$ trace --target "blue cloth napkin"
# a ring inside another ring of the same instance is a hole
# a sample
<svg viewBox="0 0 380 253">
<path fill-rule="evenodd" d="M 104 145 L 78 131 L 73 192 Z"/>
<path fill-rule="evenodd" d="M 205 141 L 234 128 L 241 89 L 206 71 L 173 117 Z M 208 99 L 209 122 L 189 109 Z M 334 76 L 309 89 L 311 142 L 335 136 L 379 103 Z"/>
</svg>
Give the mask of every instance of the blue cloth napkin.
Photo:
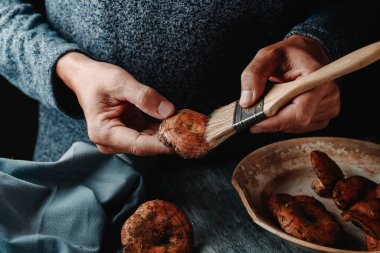
<svg viewBox="0 0 380 253">
<path fill-rule="evenodd" d="M 134 163 L 132 159 L 126 156 L 113 156 L 100 154 L 94 146 L 84 143 L 74 143 L 59 161 L 50 163 L 0 159 L 0 253 L 10 253 L 79 252 L 83 253 L 92 252 L 120 252 L 120 229 L 123 223 L 143 197 L 144 191 L 142 176 L 134 168 Z"/>
</svg>

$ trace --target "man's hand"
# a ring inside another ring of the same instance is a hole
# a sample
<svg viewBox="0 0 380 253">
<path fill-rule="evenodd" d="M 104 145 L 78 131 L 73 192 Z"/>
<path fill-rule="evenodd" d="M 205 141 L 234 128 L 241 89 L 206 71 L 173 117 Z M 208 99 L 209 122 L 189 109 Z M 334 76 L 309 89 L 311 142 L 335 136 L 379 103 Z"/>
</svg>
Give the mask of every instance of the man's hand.
<svg viewBox="0 0 380 253">
<path fill-rule="evenodd" d="M 58 75 L 63 81 L 76 95 L 83 110 L 87 124 L 89 138 L 96 144 L 99 150 L 103 153 L 111 154 L 116 153 L 124 153 L 138 155 L 147 155 L 164 154 L 173 153 L 172 149 L 164 146 L 158 139 L 156 131 L 159 124 L 151 124 L 141 115 L 140 110 L 153 117 L 159 119 L 164 119 L 173 114 L 175 110 L 174 105 L 164 98 L 153 89 L 135 80 L 128 72 L 121 68 L 111 64 L 95 61 L 84 55 L 79 53 L 73 52 L 66 55 L 59 59 L 56 70 Z"/>
<path fill-rule="evenodd" d="M 320 68 L 329 62 L 327 55 L 321 45 L 315 40 L 302 36 L 294 35 L 282 41 L 262 49 L 258 52 L 252 61 L 243 72 L 241 78 L 241 86 L 242 84 L 240 103 L 241 107 L 248 107 L 254 104 L 262 94 L 265 88 L 265 85 L 268 80 L 275 82 L 286 82 L 291 81 L 308 74 Z M 274 132 L 278 132 L 299 133 L 312 131 L 324 128 L 327 126 L 330 120 L 338 115 L 340 111 L 340 92 L 336 82 L 329 82 L 298 96 L 288 105 L 281 110 L 277 115 L 251 127 L 251 133 Z"/>
</svg>

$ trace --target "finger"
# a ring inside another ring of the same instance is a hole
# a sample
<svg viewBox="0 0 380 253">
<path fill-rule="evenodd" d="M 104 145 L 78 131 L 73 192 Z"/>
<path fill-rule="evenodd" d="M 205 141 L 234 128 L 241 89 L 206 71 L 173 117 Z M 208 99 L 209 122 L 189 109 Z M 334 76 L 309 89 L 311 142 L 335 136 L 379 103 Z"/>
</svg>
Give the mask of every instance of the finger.
<svg viewBox="0 0 380 253">
<path fill-rule="evenodd" d="M 340 92 L 339 88 L 336 84 L 335 82 L 331 82 L 330 84 L 329 82 L 328 88 L 324 96 L 317 109 L 317 112 L 322 112 L 326 110 L 333 105 L 338 104 L 340 105 Z"/>
<path fill-rule="evenodd" d="M 281 54 L 280 50 L 271 47 L 260 50 L 251 62 L 245 69 L 242 73 L 241 78 L 241 94 L 239 104 L 243 107 L 248 107 L 254 104 L 257 100 L 262 94 L 264 90 L 267 81 L 270 77 L 274 75 L 279 68 Z"/>
<path fill-rule="evenodd" d="M 277 132 L 281 131 L 285 133 L 303 133 L 310 132 L 318 130 L 325 128 L 329 124 L 329 120 L 326 120 L 322 121 L 313 121 L 307 125 L 306 126 L 290 125 L 291 124 L 287 125 L 289 126 L 283 125 L 283 127 L 279 127 L 277 130 L 275 127 L 271 126 L 270 127 L 257 125 L 252 127 L 251 128 L 251 132 L 255 134 L 260 133 Z"/>
<path fill-rule="evenodd" d="M 339 115 L 341 108 L 340 98 L 340 94 L 338 86 L 334 83 L 334 84 L 330 86 L 329 90 L 327 91 L 327 95 L 323 98 L 318 107 L 315 114 L 312 119 L 312 121 L 323 121 L 332 119 Z"/>
<path fill-rule="evenodd" d="M 290 104 L 282 110 L 276 115 L 261 122 L 251 127 L 250 130 L 252 133 L 273 132 L 279 132 L 285 130 L 283 129 L 291 128 L 295 124 L 296 110 L 296 105 L 294 104 Z"/>
<path fill-rule="evenodd" d="M 340 112 L 340 104 L 336 104 L 331 106 L 326 110 L 321 112 L 316 113 L 313 117 L 312 120 L 313 121 L 317 121 L 319 122 L 332 119 L 338 116 Z"/>
<path fill-rule="evenodd" d="M 293 125 L 306 126 L 311 122 L 312 118 L 317 111 L 320 104 L 327 89 L 328 89 L 327 85 L 322 85 L 300 95 L 294 99 L 292 103 L 296 104 L 295 119 L 295 124 Z"/>
<path fill-rule="evenodd" d="M 324 93 L 323 89 L 327 88 L 321 86 L 302 94 L 294 99 L 291 104 L 280 110 L 278 114 L 266 120 L 255 125 L 251 129 L 251 133 L 272 132 L 278 132 L 293 128 L 297 126 L 301 126 L 307 127 L 310 123 L 313 116 Z"/>
<path fill-rule="evenodd" d="M 106 148 L 109 152 L 116 153 L 124 153 L 136 155 L 141 156 L 146 155 L 169 154 L 173 153 L 172 149 L 163 145 L 159 140 L 156 131 L 155 133 L 147 131 L 143 133 L 137 131 L 126 127 L 121 125 L 118 125 L 111 128 L 106 128 L 107 130 L 100 135 L 96 136 L 90 136 L 90 139 L 95 143 L 103 147 L 103 152 Z M 112 143 L 112 146 L 108 145 L 108 143 Z"/>
<path fill-rule="evenodd" d="M 104 154 L 114 154 L 127 153 L 121 150 L 108 145 L 100 145 L 98 144 L 96 145 L 99 151 Z M 173 154 L 176 152 L 172 149 L 171 149 L 166 153 L 163 154 Z M 152 154 L 141 154 L 141 156 L 144 155 L 156 155 L 156 153 Z M 144 135 L 143 131 L 142 134 L 143 135 Z M 159 154 L 161 154 L 160 152 Z"/>
<path fill-rule="evenodd" d="M 139 132 L 143 135 L 154 135 L 157 131 L 159 127 L 160 123 L 151 123 L 149 124 L 148 124 L 146 128 L 143 130 Z"/>
<path fill-rule="evenodd" d="M 147 130 L 144 130 L 140 132 L 142 136 L 143 135 L 149 136 L 154 134 L 154 131 L 150 129 L 145 129 Z"/>
<path fill-rule="evenodd" d="M 328 126 L 329 122 L 329 120 L 325 120 L 327 121 L 313 122 L 315 121 L 311 122 L 308 126 L 299 127 L 295 127 L 287 129 L 284 130 L 285 133 L 301 133 L 310 132 L 322 129 Z"/>
<path fill-rule="evenodd" d="M 102 145 L 98 144 L 96 145 L 101 152 L 106 154 L 110 154 L 123 153 L 120 149 L 113 147 L 115 146 L 105 145 L 106 144 Z M 155 135 L 157 129 L 159 129 L 154 125 L 156 124 L 153 124 L 149 126 L 152 128 L 149 128 L 145 129 L 140 132 L 138 132 L 142 135 L 148 136 L 152 136 Z M 175 150 L 170 150 L 174 152 L 169 152 L 171 153 L 175 152 L 173 151 Z"/>
<path fill-rule="evenodd" d="M 104 154 L 115 154 L 119 153 L 118 151 L 113 148 L 109 146 L 104 145 L 100 145 L 98 144 L 96 145 L 99 151 Z"/>
<path fill-rule="evenodd" d="M 274 77 L 276 76 L 271 76 L 267 79 L 270 81 L 274 83 L 284 83 L 288 81 L 288 80 L 282 77 L 276 77 L 278 76 Z"/>
<path fill-rule="evenodd" d="M 170 154 L 172 153 L 172 149 L 163 145 L 158 138 L 157 133 L 149 135 L 147 131 L 143 134 L 139 133 L 135 135 L 131 135 L 125 138 L 119 138 L 118 141 L 114 140 L 115 146 L 120 152 L 141 156 L 142 155 Z M 127 128 L 120 128 L 115 130 L 115 136 L 126 136 L 130 133 Z"/>
<path fill-rule="evenodd" d="M 174 113 L 175 109 L 174 105 L 162 96 L 156 91 L 150 87 L 140 83 L 132 77 L 130 77 L 127 85 L 124 85 L 121 94 L 118 95 L 121 96 L 126 100 L 133 104 L 137 107 L 142 111 L 151 116 L 155 118 L 162 119 L 166 118 Z"/>
</svg>

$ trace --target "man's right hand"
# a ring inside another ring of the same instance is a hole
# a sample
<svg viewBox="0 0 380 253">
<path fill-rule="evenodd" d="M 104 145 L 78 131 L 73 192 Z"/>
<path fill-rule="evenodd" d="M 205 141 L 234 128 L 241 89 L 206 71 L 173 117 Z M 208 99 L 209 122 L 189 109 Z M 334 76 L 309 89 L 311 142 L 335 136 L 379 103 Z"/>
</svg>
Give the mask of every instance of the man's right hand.
<svg viewBox="0 0 380 253">
<path fill-rule="evenodd" d="M 168 154 L 173 153 L 172 149 L 164 146 L 158 139 L 157 134 L 158 124 L 149 123 L 142 115 L 140 110 L 153 117 L 159 119 L 164 119 L 172 115 L 175 110 L 173 104 L 163 97 L 155 90 L 139 82 L 125 70 L 117 66 L 110 64 L 93 60 L 82 54 L 76 52 L 72 52 L 65 55 L 58 60 L 56 71 L 58 75 L 67 86 L 75 93 L 82 108 L 86 119 L 89 138 L 95 143 L 100 151 L 107 154 L 124 153 L 142 156 L 145 155 Z"/>
</svg>

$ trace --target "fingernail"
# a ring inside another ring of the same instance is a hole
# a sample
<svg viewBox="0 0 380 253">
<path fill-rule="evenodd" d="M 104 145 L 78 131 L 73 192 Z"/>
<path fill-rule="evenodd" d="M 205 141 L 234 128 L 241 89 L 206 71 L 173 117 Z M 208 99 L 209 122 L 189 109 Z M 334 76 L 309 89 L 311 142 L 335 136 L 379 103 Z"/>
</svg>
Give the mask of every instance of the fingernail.
<svg viewBox="0 0 380 253">
<path fill-rule="evenodd" d="M 252 91 L 248 90 L 243 90 L 242 92 L 241 90 L 240 104 L 243 105 L 247 105 L 247 106 L 251 104 L 253 95 Z"/>
<path fill-rule="evenodd" d="M 174 110 L 174 108 L 173 104 L 167 101 L 168 100 L 163 100 L 159 105 L 157 110 L 160 115 L 165 118 L 171 115 L 171 114 Z"/>
</svg>

